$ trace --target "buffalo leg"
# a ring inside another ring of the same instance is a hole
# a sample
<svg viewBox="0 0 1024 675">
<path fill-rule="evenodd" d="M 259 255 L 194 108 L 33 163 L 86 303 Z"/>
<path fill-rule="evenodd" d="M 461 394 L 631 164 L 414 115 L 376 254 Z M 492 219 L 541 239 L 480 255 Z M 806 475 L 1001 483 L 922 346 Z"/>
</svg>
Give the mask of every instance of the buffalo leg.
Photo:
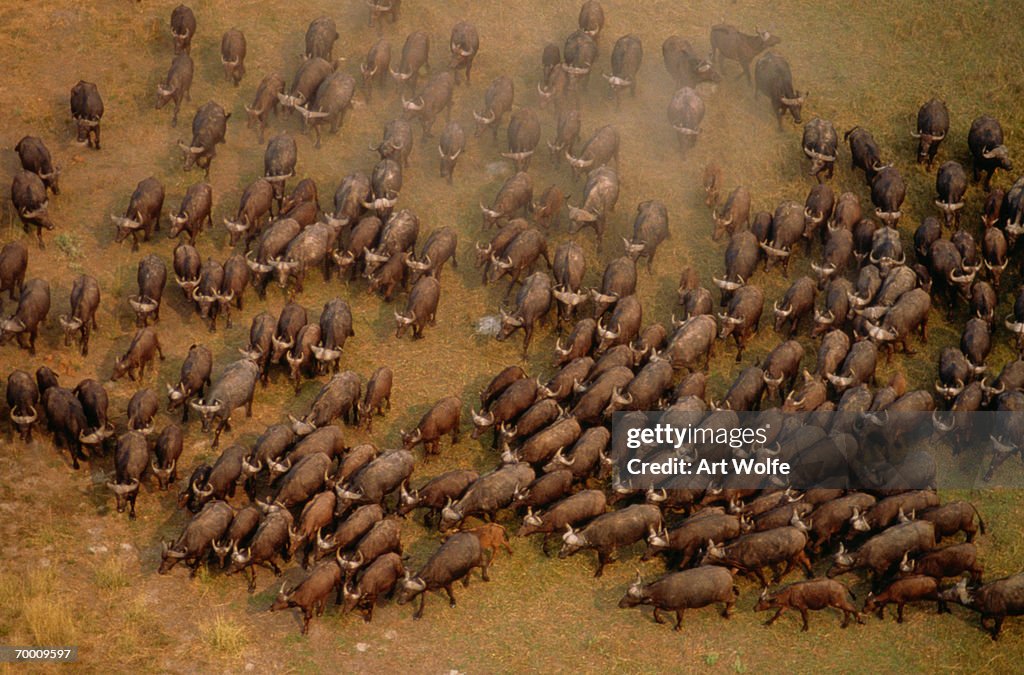
<svg viewBox="0 0 1024 675">
<path fill-rule="evenodd" d="M 676 609 L 676 623 L 673 629 L 675 631 L 681 631 L 682 626 L 682 622 L 684 610 L 682 609 Z"/>
<path fill-rule="evenodd" d="M 215 430 L 214 437 L 212 442 L 211 447 L 214 448 L 218 447 L 219 443 L 219 438 L 222 432 L 227 425 L 227 420 L 225 419 L 219 424 Z"/>
<path fill-rule="evenodd" d="M 994 640 L 998 640 L 1001 630 L 1002 625 L 1004 620 L 1004 616 L 996 616 L 994 619 L 994 624 L 991 630 L 991 638 Z"/>
<path fill-rule="evenodd" d="M 776 621 L 777 621 L 786 608 L 784 607 L 780 607 L 777 611 L 774 616 L 767 620 L 764 625 L 766 626 L 770 626 Z"/>
<path fill-rule="evenodd" d="M 527 356 L 529 344 L 531 340 L 533 328 L 532 324 L 527 324 L 524 328 L 523 358 L 525 359 Z"/>
<path fill-rule="evenodd" d="M 901 601 L 897 603 L 897 623 L 903 623 L 903 611 L 905 603 Z"/>
<path fill-rule="evenodd" d="M 805 551 L 800 551 L 797 560 L 801 566 L 804 570 L 806 578 L 810 579 L 814 576 L 810 561 L 807 557 Z"/>
<path fill-rule="evenodd" d="M 450 607 L 454 608 L 456 605 L 456 600 L 452 589 L 450 584 L 445 586 L 445 590 L 450 600 Z M 468 574 L 467 579 L 468 581 Z"/>
<path fill-rule="evenodd" d="M 301 634 L 306 634 L 308 631 L 309 624 L 312 617 L 312 612 L 308 609 L 302 609 L 303 617 L 303 624 L 300 630 Z"/>
<path fill-rule="evenodd" d="M 801 607 L 799 608 L 803 622 L 801 631 L 806 633 L 809 629 L 809 625 L 808 620 L 809 619 L 808 612 L 806 607 Z"/>
<path fill-rule="evenodd" d="M 653 617 L 656 623 L 663 624 L 665 620 L 661 617 L 659 607 L 654 607 Z"/>
<path fill-rule="evenodd" d="M 781 574 L 777 573 L 773 566 L 773 583 L 780 583 L 778 582 L 793 570 L 794 564 L 794 560 L 788 560 Z"/>
</svg>

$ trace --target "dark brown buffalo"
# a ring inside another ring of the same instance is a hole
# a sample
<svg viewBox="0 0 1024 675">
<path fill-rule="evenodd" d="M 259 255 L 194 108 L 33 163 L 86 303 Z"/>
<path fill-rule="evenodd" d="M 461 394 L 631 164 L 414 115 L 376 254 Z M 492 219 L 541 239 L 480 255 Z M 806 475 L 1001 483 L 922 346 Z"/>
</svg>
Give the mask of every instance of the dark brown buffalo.
<svg viewBox="0 0 1024 675">
<path fill-rule="evenodd" d="M 453 608 L 456 603 L 452 590 L 453 583 L 461 579 L 466 586 L 469 574 L 475 566 L 480 568 L 482 577 L 485 581 L 489 580 L 487 572 L 488 561 L 477 537 L 469 532 L 460 532 L 447 539 L 415 576 L 408 572 L 398 583 L 397 604 L 406 604 L 418 595 L 421 601 L 414 617 L 418 619 L 422 617 L 425 600 L 425 591 L 444 588 L 450 600 L 450 604 Z"/>
<path fill-rule="evenodd" d="M 990 188 L 990 183 L 992 176 L 997 169 L 1012 171 L 1013 164 L 1009 157 L 1009 152 L 1003 140 L 1003 131 L 999 121 L 988 115 L 982 115 L 973 121 L 969 131 L 968 140 L 968 146 L 973 159 L 973 178 L 976 183 L 979 179 L 980 172 L 985 172 L 983 187 L 987 193 Z"/>
<path fill-rule="evenodd" d="M 618 604 L 621 609 L 641 605 L 652 605 L 654 609 L 654 620 L 658 623 L 664 623 L 660 611 L 675 611 L 676 617 L 675 631 L 681 631 L 683 614 L 686 609 L 702 608 L 715 603 L 723 603 L 722 617 L 729 619 L 739 593 L 728 570 L 714 567 L 702 567 L 695 569 L 668 574 L 649 584 L 644 584 L 639 574 Z"/>
<path fill-rule="evenodd" d="M 697 91 L 689 87 L 683 87 L 675 92 L 669 104 L 667 111 L 668 121 L 676 133 L 679 150 L 683 154 L 695 145 L 700 131 L 700 126 L 705 114 L 705 104 Z"/>
<path fill-rule="evenodd" d="M 773 624 L 781 615 L 785 609 L 795 609 L 800 611 L 803 622 L 801 631 L 805 632 L 809 631 L 808 619 L 808 610 L 818 610 L 833 607 L 843 612 L 842 628 L 847 627 L 852 616 L 858 623 L 863 623 L 859 613 L 850 600 L 852 594 L 846 586 L 831 579 L 815 579 L 792 584 L 773 594 L 769 594 L 768 589 L 764 589 L 754 609 L 758 611 L 777 609 L 776 613 L 764 624 L 767 626 Z M 864 611 L 870 611 L 866 606 Z"/>
<path fill-rule="evenodd" d="M 172 126 L 176 126 L 181 103 L 183 99 L 190 100 L 190 88 L 192 83 L 194 67 L 193 62 L 189 54 L 183 52 L 175 57 L 164 82 L 157 87 L 156 109 L 160 109 L 170 101 L 174 101 L 174 112 L 172 118 Z"/>
<path fill-rule="evenodd" d="M 40 396 L 38 385 L 32 375 L 23 370 L 15 369 L 9 375 L 7 380 L 6 397 L 7 403 L 10 409 L 9 416 L 13 426 L 19 433 L 23 442 L 31 444 L 32 436 L 32 426 L 39 420 Z"/>
<path fill-rule="evenodd" d="M 643 48 L 640 38 L 632 34 L 620 37 L 615 43 L 611 56 L 612 74 L 604 74 L 609 86 L 609 98 L 614 97 L 618 107 L 620 91 L 628 87 L 632 96 L 636 95 L 636 81 L 643 57 Z"/>
<path fill-rule="evenodd" d="M 459 85 L 459 71 L 465 69 L 466 85 L 470 84 L 472 65 L 479 48 L 479 36 L 475 25 L 466 21 L 459 21 L 453 26 L 449 42 L 451 57 L 449 68 L 455 71 L 455 83 Z"/>
<path fill-rule="evenodd" d="M 316 135 L 315 148 L 321 147 L 321 126 L 326 122 L 330 121 L 330 132 L 335 135 L 340 128 L 348 111 L 351 107 L 357 84 L 355 78 L 346 73 L 336 71 L 326 76 L 318 86 L 313 97 L 308 103 L 297 104 L 293 107 L 303 115 L 305 129 L 312 127 Z"/>
<path fill-rule="evenodd" d="M 100 150 L 100 124 L 104 111 L 103 101 L 94 83 L 79 80 L 70 92 L 70 104 L 71 114 L 76 124 L 77 132 L 77 142 Z"/>
<path fill-rule="evenodd" d="M 541 137 L 541 129 L 539 119 L 535 111 L 531 108 L 524 107 L 517 110 L 511 116 L 507 132 L 508 151 L 500 153 L 502 156 L 513 161 L 517 171 L 524 172 L 528 169 L 533 155 Z"/>
<path fill-rule="evenodd" d="M 406 450 L 410 450 L 418 444 L 423 442 L 425 454 L 439 454 L 439 446 L 441 437 L 450 432 L 452 444 L 458 443 L 460 434 L 461 400 L 453 395 L 441 399 L 430 409 L 424 414 L 416 428 L 412 432 L 402 434 L 403 445 Z"/>
<path fill-rule="evenodd" d="M 699 55 L 689 41 L 677 35 L 672 35 L 665 40 L 662 46 L 662 55 L 665 68 L 674 80 L 677 87 L 693 87 L 703 82 L 721 82 L 721 75 L 709 59 Z"/>
<path fill-rule="evenodd" d="M 237 87 L 245 73 L 245 60 L 247 49 L 244 33 L 236 28 L 231 28 L 223 34 L 220 47 L 221 61 L 226 79 L 230 81 Z"/>
<path fill-rule="evenodd" d="M 195 33 L 197 24 L 195 16 L 191 8 L 182 4 L 176 7 L 172 12 L 170 22 L 171 33 L 174 40 L 174 48 L 175 54 L 186 53 L 190 52 L 191 47 L 191 43 Z"/>
<path fill-rule="evenodd" d="M 38 244 L 41 249 L 46 248 L 41 235 L 44 229 L 51 230 L 56 227 L 49 215 L 48 209 L 47 188 L 43 181 L 36 173 L 27 171 L 20 171 L 15 174 L 11 187 L 11 200 L 25 231 L 28 232 L 29 227 L 35 227 L 36 231 Z"/>
<path fill-rule="evenodd" d="M 171 227 L 168 232 L 168 238 L 174 239 L 183 231 L 188 234 L 190 245 L 194 246 L 197 238 L 201 233 L 204 221 L 212 228 L 212 216 L 213 194 L 211 186 L 207 183 L 196 183 L 189 187 L 177 212 L 170 214 Z"/>
<path fill-rule="evenodd" d="M 231 113 L 225 112 L 224 108 L 211 100 L 198 109 L 193 119 L 192 126 L 192 141 L 187 145 L 179 139 L 178 144 L 183 152 L 184 157 L 183 168 L 188 172 L 194 164 L 203 170 L 208 178 L 211 163 L 216 154 L 216 146 L 225 142 L 226 126 Z"/>
<path fill-rule="evenodd" d="M 903 623 L 903 611 L 906 603 L 924 600 L 937 601 L 939 614 L 947 610 L 945 601 L 940 597 L 940 580 L 929 576 L 921 575 L 915 575 L 895 580 L 884 590 L 877 594 L 869 593 L 864 606 L 864 612 L 877 611 L 879 619 L 884 618 L 884 610 L 887 604 L 897 604 L 897 623 Z"/>
<path fill-rule="evenodd" d="M 792 83 L 792 74 L 787 60 L 769 51 L 757 62 L 755 70 L 756 93 L 762 93 L 769 99 L 778 122 L 778 128 L 782 130 L 782 119 L 786 111 L 791 115 L 795 123 L 800 124 L 802 105 L 807 95 L 806 91 L 801 93 L 796 90 Z"/>
<path fill-rule="evenodd" d="M 37 174 L 47 188 L 56 196 L 60 193 L 58 182 L 62 167 L 54 163 L 48 149 L 40 138 L 32 136 L 25 136 L 15 145 L 14 150 L 18 153 L 22 168 L 26 171 Z"/>
<path fill-rule="evenodd" d="M 333 46 L 339 36 L 335 22 L 331 17 L 322 16 L 315 19 L 309 24 L 305 36 L 305 42 L 304 59 L 320 58 L 329 62 L 333 61 Z"/>
<path fill-rule="evenodd" d="M 553 300 L 553 283 L 549 274 L 542 272 L 536 272 L 525 280 L 517 293 L 514 310 L 510 312 L 501 309 L 502 321 L 502 327 L 497 337 L 498 341 L 503 341 L 513 334 L 518 329 L 522 328 L 524 332 L 523 354 L 526 355 L 533 333 L 534 325 L 538 320 L 541 324 L 546 324 Z"/>
<path fill-rule="evenodd" d="M 364 62 L 359 65 L 362 78 L 362 87 L 368 103 L 371 99 L 374 80 L 378 87 L 383 89 L 387 81 L 387 76 L 391 58 L 391 42 L 383 37 L 373 44 L 368 52 Z"/>
<path fill-rule="evenodd" d="M 404 43 L 398 70 L 389 68 L 392 77 L 397 81 L 403 84 L 405 88 L 415 90 L 420 70 L 428 65 L 430 42 L 429 36 L 424 31 L 416 31 L 409 34 Z"/>
<path fill-rule="evenodd" d="M 910 132 L 913 137 L 918 138 L 917 164 L 926 163 L 928 169 L 930 170 L 940 145 L 949 130 L 950 123 L 948 110 L 944 101 L 933 98 L 919 108 L 917 116 L 916 132 Z"/>
<path fill-rule="evenodd" d="M 35 278 L 27 281 L 22 287 L 16 311 L 8 318 L 0 321 L 0 344 L 4 344 L 11 336 L 15 336 L 18 346 L 28 349 L 29 353 L 34 356 L 36 352 L 35 345 L 40 325 L 44 323 L 50 308 L 50 285 L 46 280 Z"/>
<path fill-rule="evenodd" d="M 712 60 L 716 60 L 720 70 L 725 59 L 737 61 L 741 66 L 748 82 L 751 82 L 750 64 L 753 59 L 764 50 L 781 42 L 780 38 L 765 31 L 755 30 L 755 35 L 742 34 L 735 26 L 727 24 L 716 24 L 710 30 L 711 54 Z"/>
<path fill-rule="evenodd" d="M 342 572 L 336 560 L 321 561 L 293 590 L 285 592 L 285 581 L 281 586 L 275 600 L 271 606 L 269 611 L 278 611 L 294 607 L 300 609 L 302 616 L 301 634 L 307 634 L 311 618 L 322 615 L 326 605 L 328 596 L 342 585 Z"/>
<path fill-rule="evenodd" d="M 98 282 L 94 277 L 84 274 L 78 276 L 73 283 L 70 301 L 71 312 L 67 315 L 60 315 L 59 320 L 65 335 L 65 346 L 68 346 L 73 335 L 77 331 L 82 356 L 88 356 L 88 347 L 91 331 L 98 328 L 95 315 L 100 302 L 100 290 Z M 0 254 L 0 269 L 3 264 L 1 252 Z"/>
<path fill-rule="evenodd" d="M 590 294 L 594 301 L 594 319 L 598 319 L 620 299 L 636 293 L 637 279 L 637 264 L 629 255 L 624 255 L 613 260 L 605 266 L 603 275 L 601 275 L 601 290 L 594 288 L 590 289 Z"/>
<path fill-rule="evenodd" d="M 599 516 L 578 531 L 569 526 L 563 537 L 563 545 L 558 558 L 564 558 L 586 549 L 595 549 L 598 554 L 598 564 L 594 577 L 602 576 L 604 567 L 610 560 L 616 549 L 630 545 L 640 540 L 649 532 L 661 529 L 662 515 L 657 505 L 637 504 L 626 508 Z"/>
<path fill-rule="evenodd" d="M 277 114 L 279 107 L 279 97 L 284 96 L 285 81 L 278 73 L 274 72 L 265 76 L 258 87 L 251 106 L 245 106 L 248 128 L 257 127 L 259 144 L 264 143 L 264 132 L 268 115 L 272 111 Z"/>
<path fill-rule="evenodd" d="M 129 519 L 136 519 L 136 501 L 141 483 L 141 478 L 149 462 L 148 446 L 145 436 L 137 431 L 128 431 L 119 438 L 115 458 L 115 474 L 114 481 L 107 481 L 107 487 L 115 493 L 117 513 L 122 513 L 127 505 L 129 508 Z"/>
</svg>

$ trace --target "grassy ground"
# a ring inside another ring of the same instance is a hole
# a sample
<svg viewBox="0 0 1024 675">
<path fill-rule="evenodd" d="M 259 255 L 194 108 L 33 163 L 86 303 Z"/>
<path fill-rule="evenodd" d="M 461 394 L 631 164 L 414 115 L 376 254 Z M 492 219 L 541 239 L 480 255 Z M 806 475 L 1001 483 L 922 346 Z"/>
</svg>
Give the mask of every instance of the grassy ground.
<svg viewBox="0 0 1024 675">
<path fill-rule="evenodd" d="M 545 560 L 536 542 L 514 541 L 515 557 L 498 559 L 492 582 L 458 590 L 457 610 L 431 595 L 424 620 L 413 623 L 410 608 L 382 607 L 372 624 L 330 611 L 302 638 L 294 614 L 265 612 L 279 585 L 264 571 L 252 597 L 238 578 L 155 574 L 162 540 L 176 535 L 185 519 L 170 496 L 144 487 L 135 523 L 115 513 L 106 482 L 112 469 L 109 456 L 73 471 L 47 440 L 4 442 L 0 455 L 0 641 L 9 644 L 79 644 L 81 665 L 91 672 L 153 667 L 160 670 L 359 671 L 686 670 L 718 672 L 971 670 L 1015 671 L 1024 653 L 1024 624 L 1010 619 L 999 644 L 991 643 L 970 613 L 936 617 L 931 608 L 913 607 L 902 627 L 870 617 L 866 625 L 839 631 L 837 616 L 821 613 L 805 636 L 789 618 L 767 631 L 751 610 L 757 590 L 744 581 L 737 615 L 727 623 L 709 610 L 690 612 L 682 635 L 652 623 L 649 613 L 614 608 L 633 574 L 634 551 L 596 581 L 588 554 L 565 561 Z M 30 243 L 29 275 L 50 280 L 54 307 L 33 359 L 9 345 L 0 350 L 0 371 L 48 365 L 70 386 L 86 375 L 106 379 L 135 331 L 125 296 L 133 291 L 137 260 L 152 251 L 170 261 L 172 244 L 160 235 L 136 253 L 115 244 L 108 214 L 122 211 L 137 181 L 154 174 L 165 183 L 170 207 L 200 175 L 182 173 L 175 140 L 185 139 L 193 109 L 212 98 L 234 114 L 213 166 L 214 223 L 233 213 L 243 188 L 262 172 L 262 148 L 242 123 L 257 82 L 272 68 L 291 79 L 309 20 L 329 11 L 343 35 L 335 47 L 351 73 L 375 37 L 361 2 L 192 2 L 200 24 L 193 48 L 197 76 L 177 130 L 170 127 L 170 110 L 153 110 L 153 96 L 172 58 L 167 22 L 174 3 L 108 1 L 59 5 L 0 3 L 7 58 L 0 74 L 1 178 L 8 182 L 18 163 L 10 149 L 24 133 L 42 136 L 64 168 L 61 195 L 50 202 L 57 229 L 42 252 L 22 233 L 7 201 L 0 208 L 0 236 Z M 587 234 L 588 283 L 595 283 L 631 223 L 635 203 L 657 197 L 670 207 L 672 237 L 661 249 L 654 275 L 640 274 L 646 320 L 669 320 L 679 267 L 693 263 L 706 281 L 721 268 L 722 244 L 711 243 L 711 224 L 698 187 L 702 166 L 713 157 L 725 167 L 727 188 L 742 182 L 752 190 L 755 208 L 772 210 L 781 199 L 803 200 L 810 186 L 794 125 L 779 133 L 764 100 L 755 101 L 732 63 L 721 86 L 704 91 L 708 110 L 698 147 L 681 160 L 664 112 L 674 87 L 661 66 L 660 44 L 674 32 L 706 49 L 708 26 L 722 20 L 779 33 L 798 88 L 810 90 L 804 117 L 829 117 L 840 130 L 866 125 L 909 182 L 904 233 L 932 210 L 934 176 L 913 164 L 912 120 L 919 104 L 936 94 L 948 102 L 953 125 L 939 158 L 965 160 L 969 121 L 983 112 L 1000 116 L 1012 152 L 1021 153 L 1020 74 L 1004 46 L 1016 44 L 1019 3 L 874 3 L 855 12 L 844 2 L 631 3 L 608 0 L 599 71 L 605 69 L 612 41 L 629 31 L 641 36 L 646 50 L 638 96 L 617 108 L 606 99 L 597 73 L 584 103 L 584 134 L 611 122 L 622 132 L 622 192 L 601 257 Z M 325 301 L 338 293 L 353 305 L 356 332 L 343 362 L 365 376 L 384 363 L 396 370 L 394 409 L 375 429 L 373 442 L 389 448 L 435 399 L 456 391 L 469 406 L 491 374 L 520 358 L 518 339 L 501 344 L 473 333 L 478 318 L 496 313 L 504 288 L 482 288 L 467 249 L 482 236 L 477 202 L 489 200 L 511 170 L 489 138 L 471 139 L 451 188 L 437 177 L 435 148 L 418 137 L 401 204 L 416 210 L 426 229 L 450 224 L 461 234 L 459 270 L 446 270 L 438 325 L 420 342 L 394 340 L 392 307 L 365 293 L 364 283 L 326 285 L 314 274 L 300 300 L 315 316 Z M 476 2 L 406 3 L 399 25 L 385 28 L 397 54 L 405 34 L 418 27 L 431 33 L 435 68 L 445 60 L 448 30 L 461 17 L 478 24 L 482 46 L 471 87 L 458 88 L 454 115 L 469 129 L 487 83 L 502 72 L 514 77 L 520 104 L 534 105 L 540 48 L 547 41 L 561 42 L 575 26 L 577 2 Z M 366 147 L 400 108 L 395 88 L 353 111 L 339 137 L 327 137 L 321 150 L 299 135 L 299 175 L 317 179 L 325 206 L 342 175 L 373 166 Z M 171 286 L 158 330 L 168 358 L 144 383 L 162 392 L 194 340 L 209 344 L 220 367 L 232 360 L 261 304 L 251 292 L 233 328 L 210 335 Z M 988 577 L 1015 572 L 1021 567 L 1023 506 L 1017 492 L 949 493 L 976 501 L 992 528 L 980 543 Z M 56 315 L 65 312 L 72 279 L 85 270 L 97 277 L 105 294 L 89 358 L 63 347 Z M 250 442 L 263 426 L 304 410 L 320 386 L 308 381 L 296 397 L 279 375 L 225 441 Z M 67 110 L 68 90 L 79 78 L 97 82 L 106 102 L 101 153 L 76 146 Z M 936 313 L 928 349 L 883 366 L 883 376 L 900 367 L 917 386 L 930 386 L 939 348 L 957 342 L 959 329 Z M 248 74 L 238 90 L 223 82 L 218 51 L 220 33 L 234 25 L 244 30 L 249 42 Z M 421 478 L 458 466 L 490 467 L 495 457 L 467 435 L 458 446 L 416 467 Z M 717 397 L 739 369 L 768 352 L 779 337 L 764 329 L 740 365 L 729 348 L 713 364 L 711 390 Z M 538 156 L 531 170 L 538 191 L 556 181 L 578 198 L 582 186 Z M 533 373 L 549 375 L 554 334 L 542 329 L 526 363 Z M 404 534 L 415 566 L 436 546 L 435 536 L 410 521 Z M 194 424 L 187 428 L 185 466 L 214 457 L 207 438 Z M 868 198 L 862 178 L 841 159 L 833 185 Z M 224 260 L 230 251 L 220 227 L 202 237 L 200 251 Z M 118 424 L 135 385 L 124 380 L 109 387 Z M 976 228 L 981 192 L 971 187 L 963 221 Z M 1012 354 L 1001 331 L 991 362 L 997 370 Z M 781 296 L 785 281 L 761 277 L 772 299 Z M 265 308 L 276 313 L 286 300 L 274 287 Z M 297 116 L 272 123 L 298 135 Z M 662 571 L 659 561 L 640 566 L 647 579 Z M 543 114 L 545 139 L 553 134 L 553 118 Z M 566 238 L 564 229 L 552 234 L 552 246 Z"/>
</svg>

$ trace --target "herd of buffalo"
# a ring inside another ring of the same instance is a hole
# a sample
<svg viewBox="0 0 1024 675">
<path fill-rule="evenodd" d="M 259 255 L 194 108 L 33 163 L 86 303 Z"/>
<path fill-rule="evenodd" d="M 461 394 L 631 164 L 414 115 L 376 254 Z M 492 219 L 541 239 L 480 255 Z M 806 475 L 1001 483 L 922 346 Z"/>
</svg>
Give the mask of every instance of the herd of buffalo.
<svg viewBox="0 0 1024 675">
<path fill-rule="evenodd" d="M 475 25 L 459 20 L 450 33 L 447 64 L 430 66 L 431 35 L 412 31 L 398 52 L 381 36 L 354 74 L 333 53 L 339 30 L 328 16 L 309 24 L 303 57 L 289 85 L 277 72 L 264 76 L 246 113 L 262 144 L 271 113 L 299 117 L 319 148 L 324 133 L 337 134 L 359 95 L 369 107 L 391 79 L 399 88 L 402 112 L 384 125 L 375 166 L 343 177 L 328 208 L 322 208 L 314 179 L 296 182 L 297 142 L 286 130 L 266 142 L 263 176 L 246 187 L 234 217 L 222 218 L 235 252 L 223 262 L 199 254 L 204 228 L 214 228 L 212 187 L 199 181 L 170 209 L 160 180 L 145 177 L 112 218 L 118 242 L 130 237 L 135 252 L 169 219 L 173 270 L 154 252 L 138 260 L 138 291 L 125 298 L 139 328 L 109 377 L 145 381 L 147 368 L 165 356 L 157 331 L 169 275 L 212 332 L 275 282 L 290 295 L 279 315 L 257 313 L 235 361 L 215 367 L 212 351 L 198 342 L 189 348 L 176 383 L 166 383 L 167 411 L 181 410 L 181 422 L 154 429 L 162 395 L 144 386 L 128 402 L 126 430 L 111 423 L 104 384 L 92 378 L 66 389 L 48 367 L 10 372 L 5 390 L 11 424 L 27 443 L 43 423 L 74 464 L 113 448 L 116 510 L 131 512 L 149 474 L 161 490 L 179 482 L 179 506 L 192 514 L 177 540 L 163 543 L 161 575 L 181 561 L 195 574 L 202 564 L 247 574 L 253 592 L 258 566 L 282 573 L 279 563 L 300 555 L 307 576 L 294 589 L 282 588 L 271 609 L 300 608 L 304 631 L 330 598 L 370 620 L 377 600 L 393 594 L 403 604 L 442 589 L 455 606 L 452 586 L 478 568 L 484 581 L 499 549 L 511 550 L 502 524 L 521 519 L 518 535 L 561 540 L 560 558 L 590 549 L 598 553 L 597 577 L 619 550 L 646 540 L 645 558 L 664 556 L 670 573 L 630 585 L 618 606 L 653 605 L 655 621 L 720 602 L 727 618 L 738 597 L 737 572 L 763 586 L 755 610 L 799 610 L 807 631 L 808 610 L 841 609 L 844 626 L 868 612 L 919 601 L 973 608 L 996 638 L 1005 617 L 1024 614 L 1024 573 L 984 583 L 974 536 L 985 524 L 970 502 L 941 503 L 935 489 L 903 490 L 872 473 L 863 492 L 828 486 L 800 491 L 778 483 L 751 490 L 708 479 L 687 489 L 614 490 L 609 446 L 611 413 L 658 410 L 709 424 L 734 424 L 736 411 L 856 413 L 868 426 L 884 427 L 898 412 L 930 414 L 936 432 L 971 435 L 965 411 L 1012 412 L 984 443 L 990 480 L 1024 440 L 1024 359 L 1011 360 L 996 377 L 985 375 L 993 339 L 1002 329 L 1024 351 L 1024 291 L 1004 318 L 997 310 L 1020 261 L 1016 241 L 1024 229 L 1024 177 L 1005 190 L 989 185 L 995 171 L 1013 169 L 997 118 L 976 117 L 968 135 L 976 195 L 963 165 L 950 159 L 937 167 L 935 207 L 906 243 L 898 230 L 908 185 L 868 129 L 857 126 L 845 132 L 853 167 L 864 170 L 873 212 L 852 192 L 835 193 L 830 184 L 842 141 L 833 123 L 816 117 L 804 123 L 801 150 L 815 179 L 805 202 L 785 200 L 772 211 L 753 212 L 748 188 L 725 189 L 723 168 L 709 163 L 702 179 L 715 240 L 725 239 L 724 270 L 713 278 L 722 311 L 693 268 L 684 269 L 671 325 L 647 321 L 637 293 L 639 260 L 652 270 L 658 246 L 673 232 L 666 204 L 656 199 L 640 202 L 622 255 L 607 262 L 599 286 L 587 287 L 584 248 L 570 237 L 549 253 L 548 240 L 567 214 L 569 235 L 591 227 L 599 250 L 620 193 L 619 130 L 600 125 L 581 143 L 587 87 L 602 51 L 610 47 L 606 94 L 620 107 L 636 90 L 645 48 L 633 33 L 606 45 L 602 4 L 588 0 L 564 45 L 544 45 L 536 91 L 518 92 L 507 75 L 487 84 L 469 130 L 450 117 L 456 91 L 468 92 L 480 39 Z M 421 239 L 418 215 L 399 201 L 417 134 L 426 146 L 440 114 L 446 119 L 437 144 L 440 177 L 451 182 L 471 131 L 494 139 L 504 127 L 514 172 L 480 213 L 490 238 L 469 251 L 487 284 L 508 280 L 497 340 L 523 330 L 524 356 L 538 324 L 570 329 L 555 343 L 555 373 L 545 380 L 513 364 L 496 375 L 471 408 L 472 438 L 491 436 L 495 469 L 454 469 L 425 481 L 413 477 L 446 438 L 460 440 L 465 404 L 455 395 L 437 401 L 394 450 L 346 443 L 345 425 L 367 429 L 390 409 L 393 369 L 382 365 L 367 379 L 343 367 L 345 342 L 355 336 L 350 305 L 337 296 L 317 312 L 300 301 L 311 270 L 352 282 L 362 277 L 386 302 L 405 294 L 404 309 L 394 309 L 397 337 L 423 338 L 436 320 L 446 262 L 459 268 L 457 228 L 441 226 Z M 786 114 L 799 124 L 806 91 L 797 91 L 778 36 L 722 24 L 710 28 L 710 57 L 677 35 L 664 40 L 663 64 L 679 89 L 667 100 L 667 116 L 683 157 L 700 140 L 705 97 L 736 62 L 781 124 Z M 210 464 L 179 467 L 190 413 L 217 444 L 239 407 L 250 416 L 254 398 L 278 371 L 297 391 L 306 379 L 327 378 L 307 413 L 268 426 L 252 445 L 231 444 Z M 732 338 L 737 363 L 760 326 L 767 296 L 758 279 L 775 269 L 786 277 L 800 249 L 813 262 L 770 309 L 780 341 L 765 359 L 744 369 L 720 399 L 706 393 L 709 358 Z M 30 251 L 13 240 L 0 250 L 0 288 L 18 303 L 0 330 L 32 353 L 52 304 L 47 280 L 26 277 Z M 14 176 L 10 199 L 26 231 L 54 230 L 47 199 L 59 197 L 60 168 L 41 139 L 28 135 L 15 146 L 23 169 Z M 934 389 L 910 389 L 901 373 L 879 387 L 874 378 L 879 358 L 927 341 L 928 314 L 940 308 L 963 325 L 960 345 L 942 348 Z M 857 431 L 812 414 L 747 452 L 799 459 L 860 442 Z M 156 96 L 157 109 L 172 103 L 174 125 L 196 74 L 191 45 L 200 23 L 183 4 L 171 16 L 174 57 Z M 184 168 L 210 172 L 232 116 L 213 100 L 196 108 L 189 138 L 179 142 Z M 93 275 L 75 279 L 67 312 L 58 318 L 66 339 L 87 355 L 103 291 Z M 70 108 L 79 140 L 99 152 L 104 105 L 98 86 L 83 80 L 71 89 Z M 545 111 L 554 121 L 549 160 L 584 181 L 575 205 L 558 184 L 535 190 L 529 168 L 540 145 Z M 917 160 L 930 170 L 951 125 L 946 104 L 935 98 L 922 106 L 911 134 L 920 140 Z M 445 536 L 442 545 L 416 570 L 403 557 L 402 520 L 417 510 Z M 223 34 L 220 56 L 226 82 L 246 83 L 246 35 L 233 28 Z M 870 575 L 873 591 L 859 609 L 837 576 L 856 570 Z M 399 0 L 369 0 L 369 20 L 379 31 L 399 20 Z M 981 228 L 960 221 L 966 199 L 983 200 Z M 918 482 L 934 488 L 935 462 L 916 457 Z M 807 364 L 802 336 L 819 343 L 814 370 Z M 798 566 L 809 580 L 770 589 Z M 826 578 L 813 577 L 816 560 L 831 558 Z"/>
</svg>

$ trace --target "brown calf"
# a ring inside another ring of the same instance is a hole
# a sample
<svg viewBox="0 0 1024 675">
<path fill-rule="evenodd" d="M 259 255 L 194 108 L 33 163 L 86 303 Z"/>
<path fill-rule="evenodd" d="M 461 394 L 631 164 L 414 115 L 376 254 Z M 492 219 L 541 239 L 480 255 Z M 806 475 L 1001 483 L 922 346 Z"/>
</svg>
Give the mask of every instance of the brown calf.
<svg viewBox="0 0 1024 675">
<path fill-rule="evenodd" d="M 829 607 L 840 609 L 843 613 L 842 629 L 848 626 L 851 615 L 859 623 L 863 623 L 859 613 L 849 599 L 853 595 L 845 585 L 830 579 L 815 579 L 792 584 L 771 596 L 765 587 L 755 607 L 755 611 L 763 611 L 768 609 L 777 608 L 777 612 L 764 624 L 768 626 L 775 622 L 787 608 L 800 610 L 803 621 L 802 631 L 808 631 L 808 610 L 819 610 Z"/>
</svg>

